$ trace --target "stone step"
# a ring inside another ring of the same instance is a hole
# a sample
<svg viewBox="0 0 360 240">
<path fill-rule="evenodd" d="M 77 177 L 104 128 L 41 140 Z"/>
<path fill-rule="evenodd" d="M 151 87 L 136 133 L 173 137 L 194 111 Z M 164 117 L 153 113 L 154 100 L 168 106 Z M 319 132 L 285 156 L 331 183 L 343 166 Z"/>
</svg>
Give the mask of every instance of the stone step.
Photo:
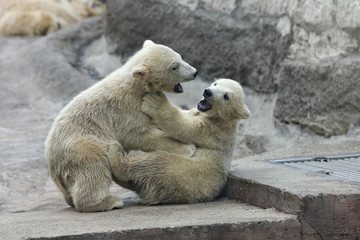
<svg viewBox="0 0 360 240">
<path fill-rule="evenodd" d="M 213 202 L 197 204 L 150 206 L 127 205 L 122 209 L 107 212 L 91 213 L 80 213 L 70 208 L 9 214 L 0 216 L 0 239 L 118 239 L 245 239 L 300 239 L 301 226 L 295 215 L 282 213 L 272 209 L 264 209 L 224 198 Z"/>
<path fill-rule="evenodd" d="M 224 192 L 225 196 L 265 208 L 274 208 L 279 211 L 292 214 L 296 214 L 302 225 L 302 237 L 305 239 L 356 239 L 360 237 L 360 184 L 357 184 L 332 178 L 322 172 L 316 173 L 290 168 L 283 165 L 271 162 L 268 160 L 275 159 L 353 153 L 360 153 L 360 142 L 344 142 L 342 143 L 323 145 L 314 145 L 282 150 L 241 159 L 233 162 L 232 171 L 229 177 L 228 185 Z"/>
</svg>

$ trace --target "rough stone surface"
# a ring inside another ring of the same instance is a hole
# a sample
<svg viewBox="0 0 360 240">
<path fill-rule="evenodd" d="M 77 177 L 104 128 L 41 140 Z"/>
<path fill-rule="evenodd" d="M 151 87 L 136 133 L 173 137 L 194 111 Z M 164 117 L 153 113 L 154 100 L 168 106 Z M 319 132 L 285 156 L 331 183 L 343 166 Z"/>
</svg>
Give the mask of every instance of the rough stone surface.
<svg viewBox="0 0 360 240">
<path fill-rule="evenodd" d="M 266 208 L 273 207 L 277 210 L 293 214 L 297 214 L 302 225 L 302 235 L 303 239 L 357 239 L 360 237 L 360 185 L 344 181 L 340 181 L 322 173 L 316 174 L 286 167 L 280 164 L 272 163 L 268 161 L 274 159 L 329 155 L 335 154 L 356 153 L 360 152 L 360 141 L 354 142 L 345 142 L 341 144 L 315 145 L 290 148 L 262 154 L 234 161 L 232 170 L 227 187 L 224 193 L 228 197 L 233 198 Z"/>
<path fill-rule="evenodd" d="M 359 10 L 360 4 L 358 1 L 346 0 L 342 1 L 322 0 L 303 0 L 299 1 L 293 0 L 271 0 L 267 1 L 255 0 L 243 0 L 242 5 L 246 12 L 258 15 L 264 15 L 268 14 L 280 17 L 285 15 L 289 17 L 293 23 L 290 27 L 293 31 L 293 41 L 289 50 L 290 57 L 295 59 L 304 58 L 314 61 L 318 61 L 330 57 L 356 52 L 358 53 L 357 33 L 360 26 Z M 302 35 L 299 37 L 297 28 L 301 28 Z M 301 51 L 298 49 L 303 49 L 305 53 Z M 304 46 L 305 43 L 308 47 Z"/>
<path fill-rule="evenodd" d="M 360 19 L 358 14 L 360 5 L 359 1 L 305 0 L 298 1 L 292 0 L 272 0 L 268 1 L 252 0 L 244 0 L 241 5 L 246 11 L 257 16 L 267 14 L 280 18 L 277 27 L 278 31 L 283 34 L 290 32 L 292 38 L 287 57 L 282 64 L 282 72 L 278 75 L 279 89 L 279 98 L 276 104 L 274 116 L 281 120 L 306 126 L 315 132 L 328 137 L 346 133 L 351 125 L 359 126 L 358 89 L 358 72 L 357 67 L 359 60 L 359 35 Z"/>
<path fill-rule="evenodd" d="M 360 26 L 360 17 L 358 13 L 360 10 L 360 3 L 359 1 L 347 0 L 343 0 L 341 1 L 336 1 L 337 5 L 337 10 L 335 15 L 337 24 L 342 28 L 359 28 Z"/>
<path fill-rule="evenodd" d="M 359 79 L 360 71 L 360 57 L 350 61 L 347 59 L 336 62 L 323 63 L 319 64 L 304 64 L 289 62 L 284 64 L 280 75 L 281 83 L 279 88 L 278 97 L 274 111 L 274 116 L 284 122 L 288 122 L 299 124 L 303 127 L 307 127 L 319 134 L 328 137 L 347 133 L 351 125 L 360 126 L 360 83 Z"/>
<path fill-rule="evenodd" d="M 38 212 L 22 213 L 7 215 L 3 215 L 0 220 L 0 239 L 51 239 L 55 238 L 68 239 L 222 239 L 242 239 L 246 240 L 255 239 L 285 239 L 300 240 L 300 233 L 301 227 L 295 216 L 278 212 L 271 209 L 263 209 L 231 200 L 223 199 L 221 201 L 199 204 L 156 206 L 127 206 L 123 209 L 99 213 L 79 213 L 71 209 L 67 209 Z"/>
<path fill-rule="evenodd" d="M 40 96 L 49 99 L 60 99 L 69 100 L 80 91 L 94 83 L 96 79 L 92 79 L 80 61 L 84 47 L 101 36 L 103 32 L 104 24 L 103 18 L 98 17 L 87 21 L 82 24 L 73 26 L 64 30 L 59 33 L 55 33 L 48 37 L 40 38 L 29 46 L 21 47 L 14 52 L 3 53 L 0 59 L 1 85 L 2 89 L 0 97 L 6 101 L 1 101 L 2 106 L 6 104 L 8 99 L 15 99 L 14 94 L 18 102 L 23 101 L 25 97 L 30 103 L 38 101 Z M 18 80 L 13 83 L 14 74 L 17 74 Z M 2 38 L 3 42 L 13 38 Z M 22 88 L 15 88 L 14 85 L 22 86 Z"/>
<path fill-rule="evenodd" d="M 277 19 L 263 17 L 259 18 L 245 13 L 241 8 L 235 8 L 235 2 L 227 6 L 234 6 L 226 10 L 214 3 L 219 1 L 200 1 L 196 8 L 192 5 L 185 6 L 174 1 L 151 0 L 147 1 L 136 0 L 132 1 L 115 1 L 108 1 L 107 28 L 106 32 L 111 51 L 123 57 L 128 57 L 147 39 L 170 46 L 182 54 L 184 59 L 197 68 L 201 76 L 206 79 L 212 79 L 218 77 L 226 77 L 235 79 L 259 92 L 275 92 L 277 88 L 276 75 L 280 69 L 279 63 L 285 58 L 289 44 L 289 35 L 283 36 L 276 30 Z"/>
<path fill-rule="evenodd" d="M 303 29 L 305 28 L 294 26 L 293 31 L 294 43 L 290 46 L 288 59 L 297 59 L 301 58 L 306 59 L 317 62 L 322 59 L 326 59 L 343 55 L 350 53 L 356 52 L 358 48 L 358 44 L 355 37 L 350 35 L 346 32 L 342 30 L 335 29 L 331 29 L 319 33 L 315 32 L 308 32 Z"/>
<path fill-rule="evenodd" d="M 321 239 L 358 239 L 360 236 L 360 218 L 359 214 L 360 210 L 360 194 L 348 195 L 327 195 L 321 194 L 317 196 L 308 196 L 303 199 L 304 205 L 304 211 L 300 216 L 303 227 L 302 233 L 304 239 L 309 239 L 315 236 Z"/>
</svg>

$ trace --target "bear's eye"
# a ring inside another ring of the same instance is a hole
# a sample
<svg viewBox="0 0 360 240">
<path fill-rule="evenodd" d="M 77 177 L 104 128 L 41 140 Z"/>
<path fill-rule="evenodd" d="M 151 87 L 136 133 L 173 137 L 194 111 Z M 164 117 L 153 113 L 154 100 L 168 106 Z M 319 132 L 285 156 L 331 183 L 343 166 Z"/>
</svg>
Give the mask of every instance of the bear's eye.
<svg viewBox="0 0 360 240">
<path fill-rule="evenodd" d="M 228 95 L 226 94 L 225 93 L 224 98 L 225 100 L 229 100 L 230 99 Z"/>
<path fill-rule="evenodd" d="M 218 84 L 216 82 L 212 85 L 216 86 Z"/>
<path fill-rule="evenodd" d="M 179 65 L 180 64 L 176 63 L 172 65 L 172 70 L 174 71 L 178 69 Z"/>
</svg>

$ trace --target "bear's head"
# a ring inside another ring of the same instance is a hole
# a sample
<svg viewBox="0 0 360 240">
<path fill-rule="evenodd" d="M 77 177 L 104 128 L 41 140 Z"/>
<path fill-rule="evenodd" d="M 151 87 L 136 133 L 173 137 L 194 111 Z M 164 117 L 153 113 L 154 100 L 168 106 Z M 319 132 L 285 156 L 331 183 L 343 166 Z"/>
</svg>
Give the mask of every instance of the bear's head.
<svg viewBox="0 0 360 240">
<path fill-rule="evenodd" d="M 180 83 L 192 80 L 194 80 L 197 74 L 197 70 L 182 59 L 181 55 L 164 45 L 156 44 L 150 40 L 146 40 L 143 45 L 143 47 L 136 55 L 136 63 L 131 72 L 131 76 L 136 80 L 140 80 L 144 82 L 146 90 L 146 92 L 151 92 L 164 91 L 169 92 L 182 93 L 183 89 Z"/>
<path fill-rule="evenodd" d="M 241 85 L 237 82 L 233 80 L 227 79 L 218 79 L 212 83 L 212 85 L 204 90 L 203 95 L 204 98 L 198 103 L 197 107 L 199 111 L 204 112 L 209 115 L 224 120 L 228 121 L 235 120 L 246 119 L 250 117 L 250 111 L 244 102 L 244 96 L 243 91 Z"/>
</svg>

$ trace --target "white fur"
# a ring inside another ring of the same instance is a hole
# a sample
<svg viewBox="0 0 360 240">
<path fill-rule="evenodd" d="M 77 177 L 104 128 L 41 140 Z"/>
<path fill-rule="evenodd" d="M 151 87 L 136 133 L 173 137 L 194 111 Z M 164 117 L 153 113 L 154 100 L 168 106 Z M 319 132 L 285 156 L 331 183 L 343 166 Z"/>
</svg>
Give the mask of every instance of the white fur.
<svg viewBox="0 0 360 240">
<path fill-rule="evenodd" d="M 179 54 L 165 46 L 154 43 L 148 40 L 144 44 L 143 48 L 130 58 L 127 63 L 104 79 L 78 95 L 63 109 L 55 120 L 46 141 L 46 158 L 48 162 L 52 178 L 62 192 L 67 203 L 81 211 L 102 211 L 122 207 L 122 201 L 116 197 L 109 195 L 109 186 L 112 180 L 125 187 L 131 188 L 127 182 L 126 167 L 123 156 L 124 152 L 140 149 L 146 151 L 162 150 L 192 156 L 195 150 L 194 144 L 182 144 L 169 138 L 167 134 L 150 125 L 150 118 L 141 111 L 142 98 L 145 93 L 164 91 L 172 92 L 176 84 L 188 79 L 177 71 L 172 70 L 171 64 L 179 58 Z"/>
<path fill-rule="evenodd" d="M 5 35 L 44 35 L 60 29 L 87 17 L 105 13 L 106 9 L 105 5 L 101 1 L 95 0 L 0 0 L 0 34 Z"/>
<path fill-rule="evenodd" d="M 127 173 L 134 189 L 139 193 L 143 204 L 174 203 L 192 203 L 212 200 L 219 194 L 226 181 L 234 148 L 238 122 L 241 119 L 246 119 L 250 117 L 250 111 L 244 103 L 242 87 L 236 82 L 228 79 L 218 79 L 209 88 L 213 94 L 209 99 L 213 104 L 213 108 L 206 112 L 202 112 L 197 109 L 192 109 L 187 111 L 181 110 L 170 103 L 164 94 L 147 94 L 142 105 L 142 110 L 153 118 L 154 124 L 174 138 L 182 142 L 196 144 L 197 150 L 193 157 L 188 157 L 163 151 L 147 152 L 136 151 L 127 156 L 129 164 Z M 228 100 L 224 100 L 224 94 L 229 96 Z"/>
</svg>

